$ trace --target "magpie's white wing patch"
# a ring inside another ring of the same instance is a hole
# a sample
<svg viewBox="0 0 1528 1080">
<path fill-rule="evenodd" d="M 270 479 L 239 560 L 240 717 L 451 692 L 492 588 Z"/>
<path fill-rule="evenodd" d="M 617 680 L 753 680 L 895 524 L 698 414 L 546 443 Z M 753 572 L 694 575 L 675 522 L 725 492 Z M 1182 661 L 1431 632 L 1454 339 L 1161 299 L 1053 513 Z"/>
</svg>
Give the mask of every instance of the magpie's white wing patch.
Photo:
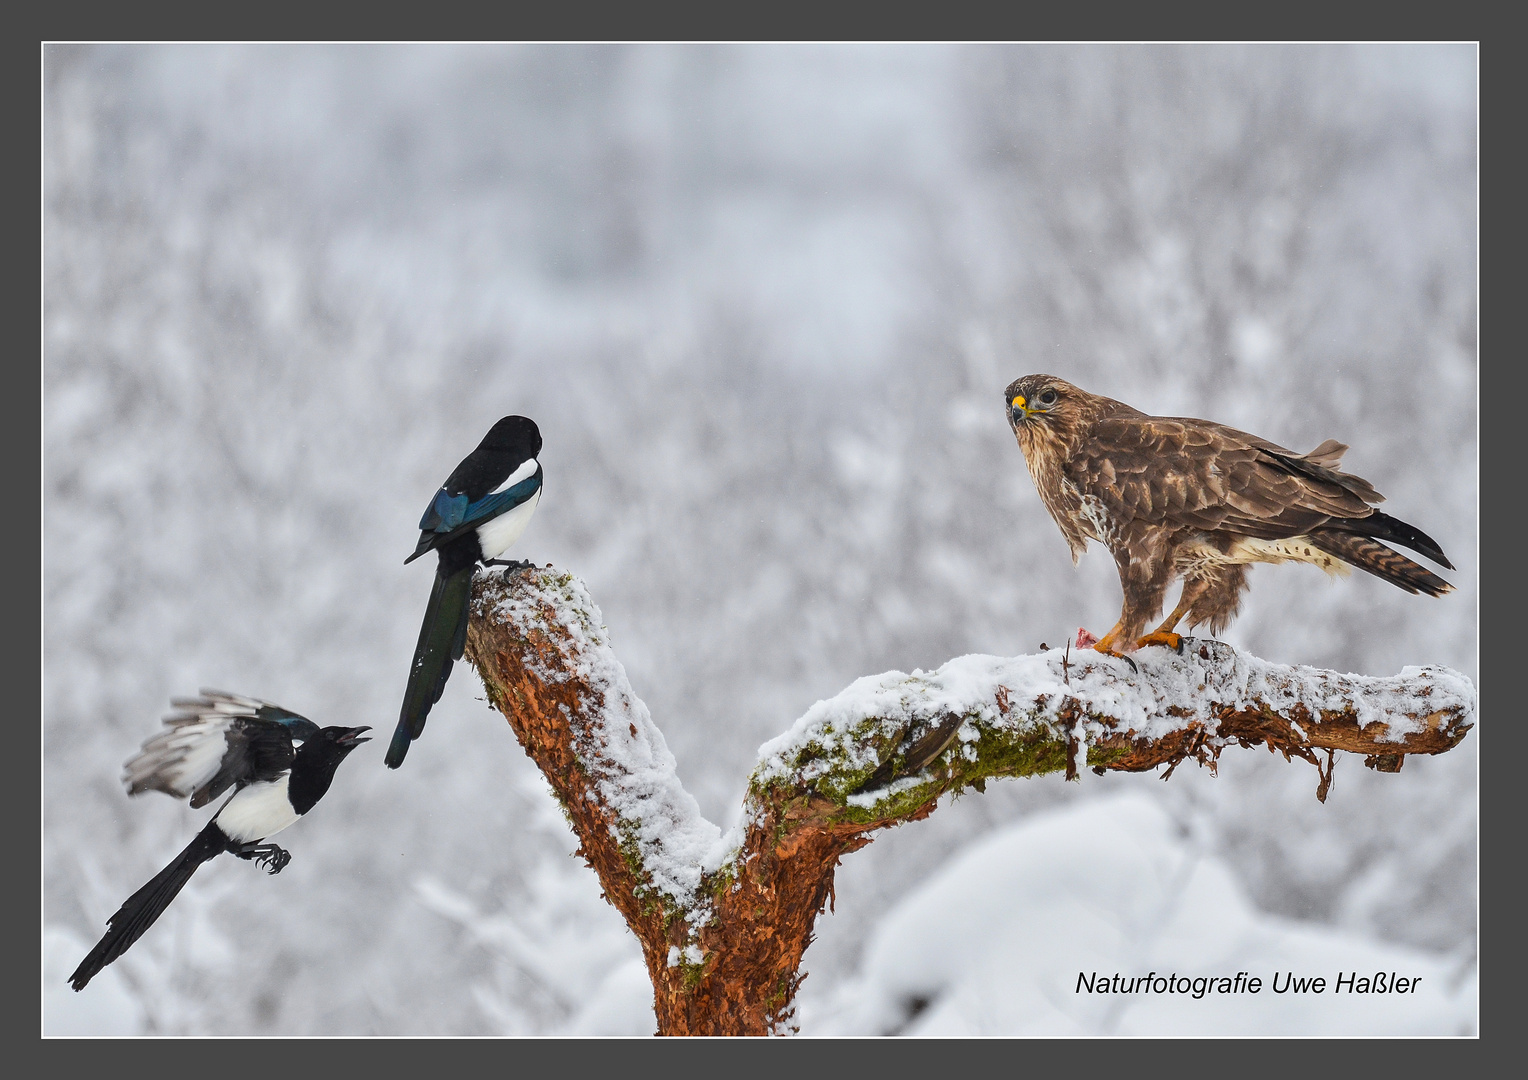
<svg viewBox="0 0 1528 1080">
<path fill-rule="evenodd" d="M 505 491 L 533 475 L 538 467 L 538 460 L 530 457 L 519 466 L 501 483 L 488 494 L 495 494 Z"/>
<path fill-rule="evenodd" d="M 260 700 L 204 688 L 197 698 L 173 699 L 171 705 L 177 711 L 164 718 L 165 729 L 146 741 L 138 754 L 125 763 L 123 780 L 131 796 L 155 789 L 181 799 L 187 798 L 219 774 L 229 747 L 229 732 L 238 722 L 255 720 L 257 711 L 269 704 Z"/>
</svg>

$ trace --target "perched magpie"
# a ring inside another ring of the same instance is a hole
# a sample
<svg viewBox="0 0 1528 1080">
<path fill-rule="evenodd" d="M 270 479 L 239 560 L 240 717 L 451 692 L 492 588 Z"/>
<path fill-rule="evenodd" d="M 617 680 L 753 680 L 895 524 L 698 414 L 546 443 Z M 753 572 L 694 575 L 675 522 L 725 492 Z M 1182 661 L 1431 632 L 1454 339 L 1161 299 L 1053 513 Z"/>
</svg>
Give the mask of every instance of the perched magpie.
<svg viewBox="0 0 1528 1080">
<path fill-rule="evenodd" d="M 461 461 L 432 499 L 420 521 L 421 537 L 405 564 L 434 549 L 438 562 L 433 588 L 413 658 L 399 721 L 384 761 L 390 769 L 401 766 L 411 742 L 420 736 L 430 709 L 440 697 L 454 662 L 463 656 L 467 632 L 470 591 L 477 563 L 525 568 L 531 563 L 498 559 L 523 533 L 539 501 L 544 476 L 537 458 L 543 442 L 536 424 L 524 416 L 507 416 L 497 422 L 474 451 Z"/>
<path fill-rule="evenodd" d="M 300 820 L 328 791 L 337 767 L 354 748 L 370 739 L 358 737 L 370 727 L 319 727 L 307 718 L 267 702 L 204 688 L 198 698 L 172 700 L 176 712 L 164 719 L 165 729 L 147 741 L 138 754 L 125 764 L 123 779 L 131 796 L 157 789 L 200 808 L 232 787 L 235 791 L 198 835 L 170 864 L 128 899 L 110 919 L 108 931 L 69 978 L 74 991 L 82 990 L 102 968 L 119 957 L 156 921 L 201 864 L 224 852 L 253 861 L 275 875 L 289 863 L 290 853 L 265 839 Z"/>
</svg>

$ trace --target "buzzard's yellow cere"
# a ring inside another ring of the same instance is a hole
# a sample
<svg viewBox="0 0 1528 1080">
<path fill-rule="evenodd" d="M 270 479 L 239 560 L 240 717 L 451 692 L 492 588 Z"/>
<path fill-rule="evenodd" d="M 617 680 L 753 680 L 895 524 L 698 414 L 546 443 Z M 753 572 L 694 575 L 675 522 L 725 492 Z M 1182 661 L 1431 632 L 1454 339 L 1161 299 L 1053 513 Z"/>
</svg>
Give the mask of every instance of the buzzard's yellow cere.
<svg viewBox="0 0 1528 1080">
<path fill-rule="evenodd" d="M 1217 635 L 1238 611 L 1249 563 L 1308 562 L 1341 576 L 1353 565 L 1411 592 L 1442 596 L 1454 587 L 1381 541 L 1406 547 L 1452 570 L 1440 546 L 1417 528 L 1372 508 L 1384 499 L 1366 480 L 1338 470 L 1346 446 L 1330 439 L 1303 455 L 1243 432 L 1201 419 L 1148 416 L 1116 400 L 1089 393 L 1051 375 L 1035 374 L 1016 379 L 1005 391 L 1009 420 L 1039 494 L 1070 546 L 1074 564 L 1090 539 L 1105 545 L 1114 557 L 1122 584 L 1123 606 L 1119 622 L 1093 647 L 1119 655 L 1153 643 L 1182 647 L 1176 626 L 1205 624 Z M 1176 577 L 1184 580 L 1180 603 L 1154 631 L 1142 636 L 1146 624 L 1161 611 L 1168 587 Z"/>
</svg>

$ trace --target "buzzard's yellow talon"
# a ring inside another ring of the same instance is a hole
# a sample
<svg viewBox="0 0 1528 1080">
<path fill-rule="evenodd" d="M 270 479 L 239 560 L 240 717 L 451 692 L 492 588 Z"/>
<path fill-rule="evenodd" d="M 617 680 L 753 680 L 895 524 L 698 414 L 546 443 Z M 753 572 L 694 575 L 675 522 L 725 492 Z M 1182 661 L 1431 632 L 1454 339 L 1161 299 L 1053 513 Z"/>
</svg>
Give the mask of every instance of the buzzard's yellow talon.
<svg viewBox="0 0 1528 1080">
<path fill-rule="evenodd" d="M 1168 647 L 1181 654 L 1183 650 L 1183 636 L 1176 633 L 1164 631 L 1155 631 L 1142 638 L 1137 642 L 1137 648 L 1155 645 L 1162 645 Z"/>
<path fill-rule="evenodd" d="M 1128 655 L 1109 647 L 1110 641 L 1114 635 L 1111 634 L 1093 646 L 1094 650 L 1109 656 L 1124 659 L 1136 673 L 1139 673 L 1139 668 L 1133 659 Z"/>
<path fill-rule="evenodd" d="M 1101 652 L 1114 654 L 1114 642 L 1119 638 L 1122 625 L 1117 623 L 1100 639 L 1093 639 L 1091 634 L 1087 634 L 1087 646 Z M 1078 648 L 1084 647 L 1084 630 L 1079 627 L 1078 640 Z"/>
</svg>

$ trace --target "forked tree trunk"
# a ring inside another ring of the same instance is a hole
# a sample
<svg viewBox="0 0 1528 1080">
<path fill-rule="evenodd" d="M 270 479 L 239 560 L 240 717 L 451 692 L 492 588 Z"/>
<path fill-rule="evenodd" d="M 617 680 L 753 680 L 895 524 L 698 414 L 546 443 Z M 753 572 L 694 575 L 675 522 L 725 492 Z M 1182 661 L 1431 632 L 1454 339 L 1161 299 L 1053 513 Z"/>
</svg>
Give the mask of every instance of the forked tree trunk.
<svg viewBox="0 0 1528 1080">
<path fill-rule="evenodd" d="M 790 1031 L 800 964 L 818 915 L 831 900 L 835 868 L 842 856 L 870 842 L 876 829 L 928 816 L 941 795 L 1002 778 L 1092 769 L 1138 771 L 1193 759 L 1212 768 L 1224 747 L 1260 745 L 1318 765 L 1318 798 L 1329 790 L 1335 750 L 1363 754 L 1369 767 L 1396 772 L 1408 754 L 1444 752 L 1459 743 L 1474 721 L 1477 695 L 1468 679 L 1445 668 L 1410 669 L 1396 678 L 1366 678 L 1265 663 L 1219 643 L 1189 639 L 1181 656 L 1160 648 L 1140 651 L 1134 664 L 1090 651 L 1010 658 L 963 657 L 925 675 L 891 673 L 859 680 L 834 699 L 819 703 L 764 750 L 749 782 L 741 823 L 727 836 L 705 818 L 677 778 L 674 759 L 610 649 L 599 611 L 578 578 L 548 568 L 477 575 L 466 653 L 522 745 L 546 776 L 580 840 L 580 851 L 641 944 L 652 982 L 659 1035 L 758 1035 Z"/>
</svg>

